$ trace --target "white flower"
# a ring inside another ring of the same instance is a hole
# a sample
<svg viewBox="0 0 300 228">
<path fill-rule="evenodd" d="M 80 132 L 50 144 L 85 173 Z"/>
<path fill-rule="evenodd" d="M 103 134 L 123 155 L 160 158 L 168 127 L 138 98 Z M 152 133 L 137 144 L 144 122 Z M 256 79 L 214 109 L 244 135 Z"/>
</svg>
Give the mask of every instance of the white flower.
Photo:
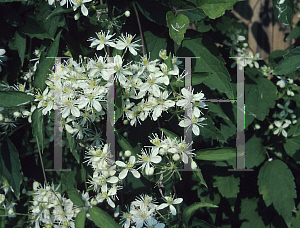
<svg viewBox="0 0 300 228">
<path fill-rule="evenodd" d="M 277 133 L 279 136 L 282 131 L 282 135 L 285 137 L 287 137 L 287 132 L 285 131 L 285 127 L 286 128 L 290 125 L 290 121 L 286 121 L 283 125 L 283 121 L 275 121 L 274 123 L 278 128 L 274 130 L 276 131 L 272 132 L 276 135 Z"/>
<path fill-rule="evenodd" d="M 196 109 L 195 108 L 192 114 L 191 119 L 189 118 L 184 118 L 186 119 L 182 120 L 179 122 L 179 126 L 187 128 L 189 128 L 191 124 L 192 126 L 192 130 L 194 134 L 198 136 L 200 133 L 200 129 L 198 128 L 203 126 L 201 125 L 207 125 L 202 123 L 200 123 L 206 119 L 204 117 L 200 118 L 197 117 L 199 117 Z"/>
<path fill-rule="evenodd" d="M 73 8 L 74 12 L 79 6 L 81 7 L 81 11 L 84 16 L 87 16 L 88 14 L 88 10 L 84 4 L 85 3 L 92 1 L 93 0 L 71 0 L 74 5 Z"/>
<path fill-rule="evenodd" d="M 126 47 L 126 51 L 128 48 L 132 55 L 137 55 L 136 48 L 141 46 L 142 45 L 134 44 L 140 40 L 138 40 L 134 42 L 132 42 L 132 39 L 135 37 L 131 35 L 126 33 L 126 35 L 125 37 L 122 33 L 121 36 L 117 41 L 115 47 L 116 49 L 121 50 L 125 49 Z"/>
<path fill-rule="evenodd" d="M 181 91 L 184 97 L 184 99 L 182 99 L 178 101 L 177 101 L 176 105 L 179 106 L 184 106 L 184 107 L 190 104 L 195 102 L 196 101 L 201 101 L 199 100 L 204 99 L 204 94 L 202 92 L 195 94 L 193 94 L 193 91 L 195 90 L 189 91 L 188 89 L 184 88 L 182 88 Z"/>
<path fill-rule="evenodd" d="M 155 219 L 152 217 L 146 221 L 146 226 L 149 228 L 164 228 L 165 226 L 165 224 L 161 223 L 160 223 Z"/>
<path fill-rule="evenodd" d="M 97 33 L 96 34 L 98 38 L 99 39 L 93 38 L 91 38 L 87 41 L 92 41 L 91 45 L 89 46 L 92 47 L 97 46 L 96 50 L 102 50 L 104 47 L 104 45 L 109 45 L 107 46 L 115 47 L 115 43 L 109 40 L 116 34 L 110 35 L 109 34 L 110 31 L 109 30 L 106 36 L 105 33 L 106 32 L 101 31 Z"/>
<path fill-rule="evenodd" d="M 24 113 L 21 113 L 25 116 L 28 116 L 28 122 L 31 123 L 32 123 L 32 115 L 34 111 L 36 108 L 36 106 L 34 105 L 32 106 L 31 107 L 30 112 L 26 110 L 22 112 Z"/>
<path fill-rule="evenodd" d="M 148 176 L 149 172 L 150 166 L 153 162 L 154 163 L 156 164 L 160 162 L 162 158 L 158 155 L 158 150 L 154 151 L 152 147 L 150 154 L 148 151 L 148 153 L 142 149 L 142 154 L 140 155 L 138 155 L 140 159 L 140 161 L 138 162 L 142 163 L 142 167 L 141 165 L 140 169 L 141 167 L 143 171 L 145 168 L 145 172 Z"/>
<path fill-rule="evenodd" d="M 157 210 L 160 210 L 169 206 L 169 207 L 171 214 L 175 216 L 176 214 L 176 210 L 174 206 L 172 205 L 180 204 L 183 200 L 182 198 L 178 198 L 174 200 L 174 195 L 173 197 L 171 196 L 167 196 L 162 198 L 166 201 L 166 203 L 162 203 L 161 205 L 157 207 Z"/>
<path fill-rule="evenodd" d="M 133 169 L 133 168 L 135 164 L 135 156 L 130 156 L 129 160 L 126 165 L 124 162 L 120 161 L 116 161 L 116 165 L 117 165 L 124 168 L 120 173 L 119 176 L 120 179 L 124 179 L 127 175 L 129 170 L 132 173 L 135 178 L 140 178 L 140 173 L 135 169 Z"/>
<path fill-rule="evenodd" d="M 5 49 L 0 49 L 0 73 L 2 71 L 1 64 L 4 65 L 6 64 L 2 64 L 4 63 L 2 62 L 7 60 L 7 56 L 3 55 L 6 53 Z"/>
<path fill-rule="evenodd" d="M 116 71 L 112 73 L 115 73 L 116 77 L 119 81 L 122 84 L 120 85 L 124 85 L 125 84 L 127 80 L 125 76 L 126 75 L 134 75 L 128 70 L 124 69 L 122 65 L 123 61 L 121 57 L 122 56 L 116 55 L 118 56 L 114 57 L 114 71 Z"/>
<path fill-rule="evenodd" d="M 152 116 L 154 121 L 156 121 L 159 116 L 160 118 L 162 111 L 167 111 L 169 108 L 174 106 L 175 104 L 175 102 L 167 99 L 169 95 L 167 90 L 163 92 L 159 91 L 159 98 L 157 98 L 157 99 L 152 96 L 151 95 L 148 99 L 148 101 L 154 108 L 153 114 Z"/>
<path fill-rule="evenodd" d="M 65 118 L 69 116 L 71 111 L 73 116 L 78 117 L 80 116 L 80 112 L 78 108 L 75 106 L 76 102 L 77 101 L 72 100 L 68 100 L 63 102 L 64 107 L 62 113 L 62 117 Z"/>
<path fill-rule="evenodd" d="M 167 52 L 166 50 L 162 49 L 161 49 L 159 53 L 159 57 L 163 59 L 163 60 L 167 60 L 168 59 Z"/>
<path fill-rule="evenodd" d="M 289 114 L 287 113 L 293 113 L 293 110 L 289 109 L 288 107 L 290 103 L 290 100 L 287 100 L 284 106 L 278 103 L 277 105 L 280 109 L 284 109 L 280 112 L 279 116 L 280 114 L 280 117 L 285 117 Z"/>
<path fill-rule="evenodd" d="M 107 203 L 113 208 L 115 208 L 115 204 L 114 203 L 110 197 L 116 195 L 117 190 L 116 187 L 112 187 L 108 192 L 107 185 L 103 185 L 101 188 L 101 193 L 98 193 L 96 197 L 96 199 L 98 203 L 102 203 L 105 200 L 107 200 Z"/>
</svg>

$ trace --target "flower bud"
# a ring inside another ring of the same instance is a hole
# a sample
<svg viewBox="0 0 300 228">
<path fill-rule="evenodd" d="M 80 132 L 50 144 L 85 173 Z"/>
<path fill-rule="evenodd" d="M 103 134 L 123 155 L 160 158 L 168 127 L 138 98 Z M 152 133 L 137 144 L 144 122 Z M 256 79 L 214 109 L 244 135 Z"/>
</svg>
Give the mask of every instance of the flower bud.
<svg viewBox="0 0 300 228">
<path fill-rule="evenodd" d="M 172 158 L 173 158 L 174 161 L 178 161 L 180 158 L 179 154 L 175 153 L 177 154 L 174 154 Z"/>
<path fill-rule="evenodd" d="M 40 183 L 36 181 L 33 183 L 33 190 L 36 191 L 37 191 L 37 189 L 40 185 Z"/>
<path fill-rule="evenodd" d="M 16 111 L 13 113 L 14 117 L 19 118 L 17 117 L 21 117 L 21 113 L 17 111 Z"/>
<path fill-rule="evenodd" d="M 127 150 L 126 150 L 124 154 L 125 157 L 130 157 L 131 155 L 131 151 Z"/>
<path fill-rule="evenodd" d="M 51 187 L 50 189 L 50 186 L 47 186 L 46 189 L 46 191 L 50 191 Z"/>
<path fill-rule="evenodd" d="M 167 153 L 167 150 L 163 148 L 160 148 L 158 153 L 161 155 L 163 155 Z"/>
<path fill-rule="evenodd" d="M 130 11 L 127 10 L 125 13 L 125 16 L 128 17 L 130 16 Z"/>
<path fill-rule="evenodd" d="M 272 124 L 271 125 L 270 123 L 269 128 L 271 131 L 274 127 L 274 125 Z"/>
<path fill-rule="evenodd" d="M 91 198 L 91 204 L 95 206 L 96 204 L 97 206 L 97 201 L 94 197 L 92 200 Z"/>
<path fill-rule="evenodd" d="M 193 161 L 192 160 L 191 165 L 192 170 L 195 170 L 197 167 L 197 165 L 195 161 Z"/>
<path fill-rule="evenodd" d="M 150 176 L 153 175 L 154 171 L 154 168 L 152 167 L 150 167 L 148 171 L 148 173 L 145 173 Z"/>
<path fill-rule="evenodd" d="M 12 207 L 8 210 L 8 215 L 10 216 L 14 214 L 14 211 Z"/>
<path fill-rule="evenodd" d="M 2 114 L 0 114 L 0 121 L 4 121 L 2 120 L 4 119 Z"/>
<path fill-rule="evenodd" d="M 297 122 L 297 120 L 294 120 L 293 119 L 292 124 L 296 124 Z"/>
<path fill-rule="evenodd" d="M 125 125 L 126 125 L 130 122 L 128 120 L 124 120 L 123 123 Z"/>
<path fill-rule="evenodd" d="M 261 128 L 259 124 L 255 124 L 254 128 L 257 130 Z"/>
<path fill-rule="evenodd" d="M 129 136 L 128 135 L 128 132 L 124 132 L 123 135 L 125 137 Z"/>
<path fill-rule="evenodd" d="M 74 19 L 77 20 L 80 18 L 80 13 L 76 13 L 74 16 Z"/>
</svg>

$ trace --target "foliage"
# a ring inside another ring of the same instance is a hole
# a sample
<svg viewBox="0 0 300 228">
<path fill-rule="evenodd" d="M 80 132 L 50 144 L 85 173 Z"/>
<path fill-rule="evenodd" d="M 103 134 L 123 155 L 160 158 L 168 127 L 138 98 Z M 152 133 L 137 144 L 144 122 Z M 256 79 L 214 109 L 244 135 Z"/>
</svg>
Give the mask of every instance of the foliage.
<svg viewBox="0 0 300 228">
<path fill-rule="evenodd" d="M 30 0 L 26 1 L 0 0 L 0 129 L 0 227 L 109 227 L 153 227 L 157 228 L 168 227 L 300 227 L 299 179 L 300 164 L 300 123 L 299 50 L 300 24 L 296 24 L 285 40 L 296 39 L 290 49 L 273 51 L 266 62 L 248 47 L 248 35 L 245 26 L 234 19 L 229 12 L 235 4 L 242 4 L 236 0 L 144 0 L 124 1 Z M 273 1 L 274 15 L 281 24 L 292 27 L 292 15 L 299 12 L 299 7 L 290 0 Z M 243 69 L 245 74 L 245 103 L 244 110 L 237 109 L 241 83 L 236 74 Z M 245 155 L 237 141 L 241 134 L 236 130 L 241 128 L 240 111 L 244 112 Z M 237 157 L 245 157 L 245 170 L 237 170 Z M 50 171 L 60 160 L 61 156 L 62 170 Z M 57 137 L 62 134 L 61 151 L 57 149 Z M 61 122 L 54 121 L 61 112 Z"/>
</svg>

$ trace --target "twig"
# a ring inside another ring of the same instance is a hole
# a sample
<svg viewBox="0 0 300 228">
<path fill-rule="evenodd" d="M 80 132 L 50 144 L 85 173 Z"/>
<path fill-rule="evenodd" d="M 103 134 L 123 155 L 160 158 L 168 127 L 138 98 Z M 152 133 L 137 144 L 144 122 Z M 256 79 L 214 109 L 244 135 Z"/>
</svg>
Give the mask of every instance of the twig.
<svg viewBox="0 0 300 228">
<path fill-rule="evenodd" d="M 137 8 L 136 10 L 135 2 L 133 2 L 133 6 L 137 19 L 140 33 L 141 39 L 142 44 L 143 56 L 145 56 L 144 41 L 143 39 L 142 30 L 139 18 Z"/>
<path fill-rule="evenodd" d="M 38 141 L 38 137 L 36 135 L 36 137 L 38 148 L 40 158 L 42 167 L 44 178 L 46 185 L 48 185 L 47 182 L 47 181 L 44 168 L 41 154 L 39 145 Z"/>
</svg>

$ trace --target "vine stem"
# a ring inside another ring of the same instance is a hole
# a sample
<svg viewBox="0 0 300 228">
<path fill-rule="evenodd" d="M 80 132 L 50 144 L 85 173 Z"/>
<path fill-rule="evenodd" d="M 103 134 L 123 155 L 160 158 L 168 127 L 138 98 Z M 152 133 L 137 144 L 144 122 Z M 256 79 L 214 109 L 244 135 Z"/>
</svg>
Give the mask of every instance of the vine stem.
<svg viewBox="0 0 300 228">
<path fill-rule="evenodd" d="M 137 8 L 136 10 L 135 2 L 133 2 L 133 6 L 137 19 L 140 33 L 142 45 L 143 55 L 144 57 L 145 55 L 144 42 L 143 37 L 142 30 L 139 18 Z"/>
<path fill-rule="evenodd" d="M 176 10 L 176 9 L 173 5 L 173 9 L 175 10 L 175 17 L 176 17 L 178 12 L 182 12 L 185 11 L 199 9 L 197 8 L 186 9 Z"/>
<path fill-rule="evenodd" d="M 38 139 L 37 135 L 36 137 L 37 143 L 39 154 L 42 167 L 44 178 L 46 185 L 48 185 L 47 183 L 46 174 L 45 176 L 45 171 L 42 158 L 39 145 Z"/>
</svg>

